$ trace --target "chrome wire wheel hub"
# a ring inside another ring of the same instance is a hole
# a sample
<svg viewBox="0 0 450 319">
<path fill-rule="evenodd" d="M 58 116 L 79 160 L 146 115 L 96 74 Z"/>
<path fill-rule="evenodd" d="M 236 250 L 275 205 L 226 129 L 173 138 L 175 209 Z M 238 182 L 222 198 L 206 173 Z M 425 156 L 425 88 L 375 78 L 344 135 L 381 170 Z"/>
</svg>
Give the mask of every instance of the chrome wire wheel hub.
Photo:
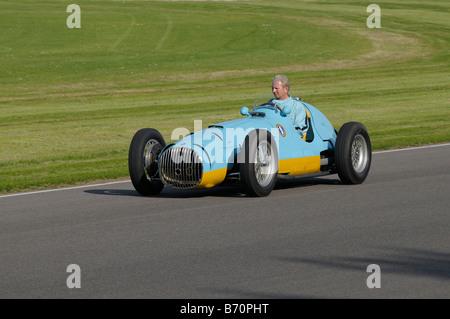
<svg viewBox="0 0 450 319">
<path fill-rule="evenodd" d="M 144 148 L 144 168 L 147 175 L 147 178 L 149 179 L 157 172 L 155 171 L 157 159 L 156 145 L 160 145 L 158 141 L 154 139 L 150 139 L 146 144 Z M 158 147 L 159 151 L 162 148 Z"/>
<path fill-rule="evenodd" d="M 275 164 L 271 148 L 267 141 L 261 141 L 256 151 L 255 163 L 254 167 L 256 179 L 259 185 L 264 187 L 270 184 L 272 179 L 272 175 L 274 172 Z"/>
<path fill-rule="evenodd" d="M 351 148 L 351 155 L 352 165 L 355 171 L 355 172 L 359 173 L 363 172 L 368 162 L 368 158 L 369 154 L 367 144 L 365 138 L 360 134 L 359 134 L 354 137 Z"/>
</svg>

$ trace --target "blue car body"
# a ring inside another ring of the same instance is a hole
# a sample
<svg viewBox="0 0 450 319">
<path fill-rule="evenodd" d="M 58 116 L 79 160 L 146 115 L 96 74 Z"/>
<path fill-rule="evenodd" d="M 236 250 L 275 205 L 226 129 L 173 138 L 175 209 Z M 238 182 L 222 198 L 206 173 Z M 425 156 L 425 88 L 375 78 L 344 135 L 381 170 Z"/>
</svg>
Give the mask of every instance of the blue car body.
<svg viewBox="0 0 450 319">
<path fill-rule="evenodd" d="M 308 131 L 304 139 L 299 135 L 290 119 L 286 116 L 290 110 L 278 108 L 274 105 L 264 105 L 256 107 L 251 111 L 245 107 L 240 110 L 244 118 L 211 125 L 207 128 L 188 135 L 176 142 L 165 146 L 159 155 L 158 165 L 161 179 L 165 185 L 174 188 L 209 188 L 220 184 L 228 177 L 239 175 L 239 159 L 247 136 L 253 131 L 265 132 L 276 143 L 277 171 L 277 178 L 285 178 L 327 174 L 334 173 L 328 160 L 328 155 L 333 154 L 336 144 L 337 132 L 325 115 L 312 105 L 302 102 L 307 110 L 308 116 Z"/>
</svg>

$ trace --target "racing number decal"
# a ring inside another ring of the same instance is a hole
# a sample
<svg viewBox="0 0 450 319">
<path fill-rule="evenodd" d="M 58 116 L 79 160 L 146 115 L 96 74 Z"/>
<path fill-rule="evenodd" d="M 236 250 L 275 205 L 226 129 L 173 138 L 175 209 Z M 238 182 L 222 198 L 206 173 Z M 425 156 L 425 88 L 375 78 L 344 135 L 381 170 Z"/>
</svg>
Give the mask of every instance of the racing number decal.
<svg viewBox="0 0 450 319">
<path fill-rule="evenodd" d="M 284 127 L 280 124 L 276 124 L 276 128 L 277 128 L 280 135 L 284 138 L 286 137 L 286 131 Z"/>
</svg>

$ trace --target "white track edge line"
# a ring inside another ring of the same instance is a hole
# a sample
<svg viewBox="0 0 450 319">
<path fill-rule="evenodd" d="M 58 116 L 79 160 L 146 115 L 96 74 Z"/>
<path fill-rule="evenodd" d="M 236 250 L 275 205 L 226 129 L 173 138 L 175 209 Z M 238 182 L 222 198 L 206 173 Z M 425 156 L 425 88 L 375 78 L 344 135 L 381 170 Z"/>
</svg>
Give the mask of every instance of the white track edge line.
<svg viewBox="0 0 450 319">
<path fill-rule="evenodd" d="M 55 189 L 51 189 L 35 191 L 26 192 L 3 195 L 0 195 L 0 198 L 12 197 L 19 196 L 37 194 L 42 193 L 46 193 L 60 191 L 78 189 L 95 187 L 100 186 L 104 186 L 123 183 L 127 183 L 132 182 L 129 180 L 125 180 L 121 181 L 118 181 L 102 183 L 94 184 L 89 184 L 77 186 L 60 188 Z"/>
<path fill-rule="evenodd" d="M 127 183 L 132 182 L 129 180 L 124 180 L 122 181 L 118 181 L 102 183 L 93 184 L 89 184 L 77 186 L 61 188 L 44 190 L 35 191 L 18 193 L 4 195 L 0 195 L 0 198 L 14 197 L 18 196 L 38 194 L 42 193 L 46 193 L 60 191 L 77 189 L 88 188 L 100 186 L 104 186 L 116 184 Z M 450 146 L 450 143 L 446 143 L 444 144 L 436 144 L 423 146 L 406 148 L 390 150 L 378 151 L 373 152 L 373 154 L 389 153 L 394 152 L 413 150 L 430 148 L 446 146 Z"/>
<path fill-rule="evenodd" d="M 392 152 L 407 151 L 412 150 L 423 149 L 439 147 L 446 146 L 450 146 L 450 143 L 446 143 L 442 144 L 437 144 L 429 145 L 414 147 L 405 148 L 389 150 L 377 151 L 373 152 L 372 154 L 390 153 Z"/>
</svg>

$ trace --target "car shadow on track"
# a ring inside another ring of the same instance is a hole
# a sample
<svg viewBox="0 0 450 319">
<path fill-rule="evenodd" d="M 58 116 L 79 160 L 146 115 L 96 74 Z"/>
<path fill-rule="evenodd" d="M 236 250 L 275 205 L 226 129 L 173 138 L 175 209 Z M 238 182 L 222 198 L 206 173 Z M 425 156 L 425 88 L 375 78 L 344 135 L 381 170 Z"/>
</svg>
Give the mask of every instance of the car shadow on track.
<svg viewBox="0 0 450 319">
<path fill-rule="evenodd" d="M 84 192 L 89 194 L 100 195 L 120 196 L 130 196 L 141 197 L 141 195 L 134 190 L 114 189 L 94 189 L 92 190 L 85 190 Z"/>
<path fill-rule="evenodd" d="M 210 197 L 225 197 L 240 198 L 251 197 L 246 194 L 243 183 L 231 182 L 224 182 L 224 183 L 213 188 L 205 189 L 182 190 L 165 187 L 160 194 L 151 196 L 144 196 L 151 198 L 187 198 Z M 339 179 L 322 178 L 310 178 L 286 180 L 279 180 L 275 186 L 273 191 L 307 187 L 311 187 L 319 185 L 337 185 L 342 184 Z M 85 193 L 96 195 L 123 196 L 144 197 L 136 191 L 132 189 L 94 189 L 90 190 L 84 190 Z"/>
<path fill-rule="evenodd" d="M 274 190 L 297 188 L 319 185 L 339 185 L 343 183 L 337 178 L 323 177 L 312 177 L 310 178 L 303 178 L 293 179 L 279 180 L 275 186 Z"/>
<path fill-rule="evenodd" d="M 427 277 L 434 278 L 438 280 L 450 280 L 450 253 L 444 250 L 419 249 L 419 248 L 389 246 L 375 246 L 369 248 L 373 249 L 369 257 L 365 256 L 335 256 L 310 258 L 303 256 L 274 256 L 278 260 L 290 263 L 309 264 L 317 267 L 321 267 L 351 271 L 358 271 L 365 270 L 368 265 L 373 264 L 377 264 L 381 266 L 384 272 L 397 275 L 417 277 Z"/>
</svg>

